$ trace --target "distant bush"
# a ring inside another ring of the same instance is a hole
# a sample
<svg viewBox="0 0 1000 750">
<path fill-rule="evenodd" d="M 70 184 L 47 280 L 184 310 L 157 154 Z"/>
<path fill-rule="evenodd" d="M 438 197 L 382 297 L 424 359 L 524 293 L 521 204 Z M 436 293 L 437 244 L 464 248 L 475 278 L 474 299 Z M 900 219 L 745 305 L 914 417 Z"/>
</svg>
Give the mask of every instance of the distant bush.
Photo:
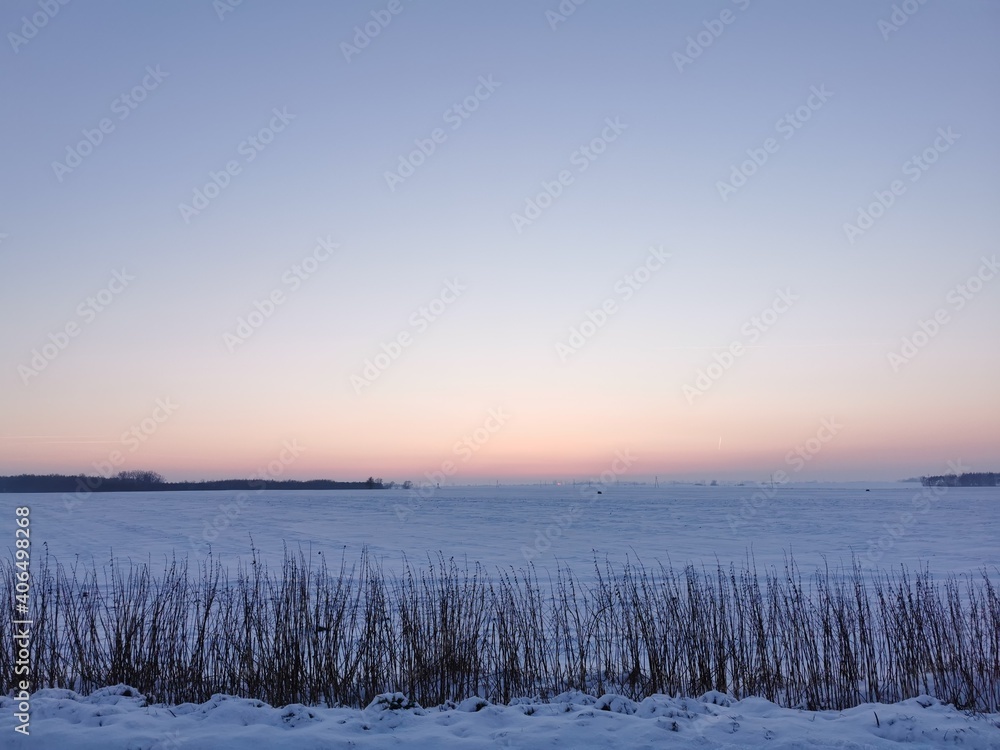
<svg viewBox="0 0 1000 750">
<path fill-rule="evenodd" d="M 391 576 L 365 553 L 357 562 L 329 569 L 325 561 L 287 553 L 279 570 L 271 571 L 255 555 L 232 574 L 211 557 L 192 571 L 187 560 L 172 560 L 156 575 L 145 565 L 64 566 L 45 556 L 32 582 L 31 685 L 88 691 L 123 682 L 160 703 L 201 702 L 219 692 L 281 704 L 368 706 L 379 695 L 398 694 L 401 709 L 469 700 L 505 704 L 522 695 L 545 699 L 570 689 L 637 700 L 656 693 L 693 696 L 715 690 L 721 700 L 757 695 L 782 705 L 812 709 L 843 709 L 867 701 L 892 702 L 926 693 L 965 709 L 1000 711 L 1000 598 L 987 572 L 937 581 L 927 570 L 865 573 L 857 562 L 847 571 L 820 570 L 804 578 L 793 562 L 760 574 L 753 567 L 706 570 L 595 562 L 595 583 L 584 585 L 568 570 L 559 570 L 548 584 L 541 584 L 534 569 L 498 571 L 496 575 L 441 558 Z M 12 603 L 17 572 L 12 561 L 0 562 L 0 583 Z M 0 641 L 12 643 L 13 606 L 0 607 Z M 14 662 L 0 660 L 0 684 L 15 685 Z"/>
<path fill-rule="evenodd" d="M 960 475 L 950 474 L 951 475 L 928 476 L 921 477 L 920 480 L 923 486 L 963 487 L 980 486 L 1000 486 L 1000 473 L 988 472 L 980 472 L 976 473 L 964 473 Z"/>
<path fill-rule="evenodd" d="M 123 471 L 114 476 L 58 475 L 28 475 L 0 476 L 0 493 L 59 493 L 183 491 L 321 490 L 358 489 L 385 489 L 384 480 L 370 477 L 365 481 L 350 482 L 331 480 L 317 480 L 233 479 L 199 481 L 193 482 L 166 482 L 160 474 L 150 471 Z"/>
</svg>

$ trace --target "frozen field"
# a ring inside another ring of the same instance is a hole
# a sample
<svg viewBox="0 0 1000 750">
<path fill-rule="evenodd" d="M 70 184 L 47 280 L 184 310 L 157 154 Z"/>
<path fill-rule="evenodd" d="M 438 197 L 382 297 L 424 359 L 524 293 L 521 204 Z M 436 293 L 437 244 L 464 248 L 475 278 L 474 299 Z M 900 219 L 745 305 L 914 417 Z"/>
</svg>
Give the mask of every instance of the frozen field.
<svg viewBox="0 0 1000 750">
<path fill-rule="evenodd" d="M 11 520 L 15 506 L 30 506 L 32 552 L 36 561 L 47 550 L 66 565 L 80 559 L 101 566 L 111 557 L 151 563 L 154 571 L 172 554 L 201 558 L 210 551 L 231 565 L 249 556 L 251 535 L 258 555 L 272 565 L 281 561 L 284 547 L 355 562 L 365 546 L 392 571 L 405 556 L 419 567 L 429 554 L 521 569 L 531 560 L 541 572 L 566 564 L 583 580 L 591 576 L 593 558 L 657 560 L 675 565 L 743 564 L 751 552 L 758 567 L 779 566 L 791 552 L 804 573 L 827 561 L 835 568 L 856 556 L 867 569 L 927 565 L 935 576 L 987 569 L 1000 578 L 1000 489 L 931 490 L 911 485 L 807 485 L 775 488 L 674 485 L 662 487 L 609 486 L 599 496 L 580 486 L 445 488 L 423 497 L 416 491 L 96 494 L 86 498 L 57 495 L 0 495 L 0 502 Z M 474 698 L 457 705 L 393 711 L 376 703 L 367 709 L 274 707 L 253 700 L 216 696 L 202 705 L 150 706 L 133 690 L 119 686 L 86 696 L 63 690 L 41 690 L 31 697 L 31 738 L 13 733 L 18 704 L 9 696 L 0 698 L 0 746 L 46 748 L 235 748 L 264 743 L 268 747 L 560 748 L 704 747 L 939 747 L 1000 748 L 1000 715 L 971 715 L 923 696 L 892 705 L 867 703 L 842 711 L 812 712 L 780 707 L 758 697 L 733 702 L 718 694 L 688 697 L 653 695 L 638 703 L 612 696 L 564 695 L 549 704 L 526 700 L 507 706 L 482 705 Z"/>
<path fill-rule="evenodd" d="M 404 554 L 419 565 L 430 552 L 500 567 L 523 567 L 530 558 L 541 570 L 565 563 L 583 578 L 589 574 L 594 554 L 620 561 L 629 555 L 681 565 L 742 562 L 751 551 L 758 565 L 780 565 L 789 551 L 805 572 L 827 560 L 833 568 L 857 556 L 867 568 L 927 564 L 935 575 L 1000 568 L 1000 488 L 927 489 L 911 484 L 861 485 L 808 485 L 771 488 L 674 485 L 659 488 L 627 486 L 605 488 L 599 497 L 580 486 L 514 486 L 494 488 L 443 488 L 426 497 L 404 490 L 315 492 L 100 493 L 66 502 L 64 495 L 0 495 L 8 510 L 23 503 L 31 507 L 34 556 L 42 554 L 42 542 L 64 564 L 79 556 L 100 561 L 113 556 L 158 563 L 171 554 L 202 556 L 209 550 L 229 562 L 249 553 L 251 534 L 257 551 L 268 561 L 280 561 L 283 545 L 352 560 L 365 545 L 391 568 Z"/>
</svg>

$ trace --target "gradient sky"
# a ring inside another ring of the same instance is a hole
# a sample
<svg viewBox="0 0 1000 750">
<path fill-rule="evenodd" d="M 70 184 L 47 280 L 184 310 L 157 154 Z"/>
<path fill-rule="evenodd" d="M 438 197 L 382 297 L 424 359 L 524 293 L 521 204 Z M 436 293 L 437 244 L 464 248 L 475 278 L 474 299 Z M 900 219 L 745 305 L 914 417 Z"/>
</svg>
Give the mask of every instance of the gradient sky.
<svg viewBox="0 0 1000 750">
<path fill-rule="evenodd" d="M 618 450 L 637 457 L 622 478 L 758 479 L 780 469 L 799 479 L 890 479 L 947 471 L 949 459 L 978 470 L 1000 470 L 1000 278 L 985 281 L 959 308 L 954 292 L 1000 251 L 999 5 L 985 2 L 926 2 L 893 31 L 891 2 L 585 2 L 559 22 L 557 2 L 273 2 L 246 0 L 219 17 L 220 2 L 66 4 L 50 19 L 36 1 L 12 0 L 0 12 L 0 97 L 5 105 L 0 182 L 0 473 L 93 472 L 119 450 L 121 469 L 153 469 L 173 479 L 245 476 L 285 456 L 282 477 L 422 479 L 452 461 L 451 482 L 588 477 L 610 468 Z M 573 179 L 535 221 L 518 229 L 511 217 L 565 169 Z M 556 346 L 609 298 L 616 310 L 576 353 L 561 359 Z M 286 299 L 244 343 L 234 347 L 224 337 L 276 288 Z M 869 229 L 849 243 L 844 227 L 898 179 L 905 188 Z M 360 394 L 350 380 L 403 331 L 411 344 Z M 241 171 L 188 222 L 180 207 L 232 160 Z M 696 398 L 683 391 L 733 343 L 752 344 Z M 437 128 L 442 142 L 393 190 L 385 176 Z M 619 283 L 647 259 L 652 246 L 672 255 L 627 301 Z M 942 308 L 948 319 L 904 365 L 888 358 Z M 340 246 L 294 289 L 288 280 L 319 237 Z M 744 332 L 783 289 L 799 298 L 753 341 Z M 54 166 L 105 118 L 112 127 L 71 172 Z M 725 201 L 718 190 L 751 149 L 768 159 Z M 413 319 L 455 279 L 467 289 L 426 327 Z M 123 269 L 134 279 L 100 312 L 80 311 Z M 260 151 L 245 142 L 274 121 L 275 108 L 295 117 Z M 343 49 L 374 15 L 392 19 L 355 54 Z M 626 127 L 590 162 L 578 150 L 609 131 L 608 118 Z M 794 130 L 778 122 L 809 103 L 813 90 L 830 92 Z M 689 64 L 678 58 L 701 33 L 712 40 Z M 478 90 L 475 110 L 459 121 L 451 109 Z M 908 162 L 927 148 L 937 160 L 923 171 Z M 505 418 L 496 432 L 477 431 L 497 409 Z M 60 351 L 52 342 L 70 323 L 77 332 Z M 833 439 L 817 440 L 824 418 L 838 425 Z M 145 83 L 133 110 L 118 98 Z M 812 438 L 808 462 L 789 458 Z M 476 451 L 455 447 L 468 435 Z"/>
</svg>

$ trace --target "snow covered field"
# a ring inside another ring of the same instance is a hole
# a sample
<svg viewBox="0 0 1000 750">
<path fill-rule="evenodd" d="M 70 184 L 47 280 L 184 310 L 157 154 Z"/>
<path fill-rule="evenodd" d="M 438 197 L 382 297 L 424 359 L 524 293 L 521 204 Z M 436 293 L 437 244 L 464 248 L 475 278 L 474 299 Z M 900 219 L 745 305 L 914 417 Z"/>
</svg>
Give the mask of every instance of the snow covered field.
<svg viewBox="0 0 1000 750">
<path fill-rule="evenodd" d="M 514 486 L 494 488 L 443 488 L 424 498 L 415 491 L 266 492 L 262 493 L 110 493 L 79 497 L 55 495 L 4 495 L 0 500 L 7 508 L 22 503 L 32 508 L 32 539 L 36 557 L 44 541 L 63 564 L 78 556 L 99 561 L 114 556 L 158 563 L 173 553 L 203 556 L 210 549 L 226 561 L 249 555 L 250 537 L 265 561 L 280 562 L 284 544 L 330 555 L 356 557 L 365 544 L 391 568 L 404 552 L 414 563 L 425 561 L 428 552 L 503 567 L 524 567 L 529 558 L 541 569 L 567 564 L 583 579 L 592 567 L 594 554 L 617 561 L 636 554 L 648 563 L 658 560 L 676 565 L 742 562 L 751 551 L 758 565 L 781 565 L 788 551 L 806 572 L 828 560 L 832 568 L 856 555 L 867 568 L 928 565 L 936 576 L 1000 566 L 1000 488 L 924 488 L 914 484 L 854 485 L 805 485 L 774 488 L 670 485 L 658 489 L 642 486 L 610 486 L 598 497 L 581 486 Z"/>
<path fill-rule="evenodd" d="M 805 574 L 824 562 L 849 564 L 853 554 L 869 569 L 927 565 L 935 576 L 987 569 L 1000 580 L 1000 490 L 981 488 L 930 490 L 911 484 L 886 484 L 794 487 L 607 487 L 599 497 L 575 487 L 444 488 L 426 497 L 400 490 L 371 492 L 159 493 L 102 494 L 68 499 L 59 495 L 2 495 L 0 502 L 10 518 L 19 504 L 31 507 L 32 550 L 36 561 L 47 550 L 65 565 L 79 558 L 102 565 L 111 556 L 152 563 L 154 572 L 170 554 L 202 556 L 209 550 L 227 562 L 248 558 L 251 534 L 259 556 L 271 563 L 280 563 L 284 546 L 354 561 L 365 546 L 391 569 L 405 556 L 418 565 L 437 552 L 491 566 L 523 568 L 529 559 L 542 571 L 567 564 L 584 580 L 591 573 L 594 555 L 618 561 L 637 555 L 646 562 L 740 565 L 751 551 L 758 567 L 781 566 L 790 551 Z M 86 697 L 64 690 L 41 690 L 31 697 L 31 738 L 14 733 L 17 704 L 10 696 L 0 701 L 0 747 L 184 749 L 248 747 L 546 747 L 585 748 L 695 747 L 937 747 L 1000 748 L 1000 715 L 972 716 L 925 697 L 890 705 L 867 704 L 843 711 L 811 712 L 782 708 L 757 697 L 731 703 L 719 694 L 682 699 L 656 695 L 639 703 L 571 694 L 552 702 L 478 707 L 475 700 L 448 707 L 409 710 L 274 707 L 256 701 L 218 696 L 201 705 L 150 706 L 133 691 L 116 687 Z"/>
</svg>

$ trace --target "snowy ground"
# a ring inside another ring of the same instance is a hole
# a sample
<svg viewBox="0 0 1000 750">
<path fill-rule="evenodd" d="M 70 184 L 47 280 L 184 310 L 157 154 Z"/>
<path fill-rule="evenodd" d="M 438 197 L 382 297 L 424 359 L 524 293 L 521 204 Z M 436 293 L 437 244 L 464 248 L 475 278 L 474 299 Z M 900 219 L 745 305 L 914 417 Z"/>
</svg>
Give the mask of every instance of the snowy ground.
<svg viewBox="0 0 1000 750">
<path fill-rule="evenodd" d="M 565 695 L 548 704 L 521 703 L 509 706 L 493 706 L 472 698 L 454 707 L 395 709 L 377 699 L 365 710 L 308 708 L 298 704 L 276 709 L 256 701 L 219 696 L 201 705 L 150 706 L 134 691 L 119 685 L 84 698 L 65 690 L 43 690 L 33 696 L 31 737 L 14 733 L 13 700 L 0 699 L 0 746 L 10 748 L 97 750 L 222 750 L 256 747 L 270 750 L 320 748 L 583 748 L 783 748 L 1000 748 L 1000 715 L 972 717 L 923 696 L 893 705 L 869 704 L 839 712 L 808 712 L 781 708 L 758 697 L 732 703 L 719 694 L 708 694 L 700 699 L 675 699 L 664 696 L 651 697 L 637 704 L 620 697 L 595 698 L 579 694 Z"/>
<path fill-rule="evenodd" d="M 283 544 L 339 559 L 343 551 L 353 561 L 365 544 L 391 567 L 405 554 L 416 564 L 424 563 L 428 552 L 478 561 L 487 566 L 524 567 L 529 556 L 540 569 L 566 563 L 582 578 L 592 569 L 593 551 L 618 561 L 637 553 L 645 562 L 670 560 L 675 566 L 741 562 L 751 550 L 758 565 L 780 565 L 790 550 L 804 571 L 824 563 L 849 563 L 853 553 L 869 568 L 927 564 L 936 575 L 1000 567 L 1000 488 L 925 489 L 915 484 L 875 485 L 799 486 L 777 488 L 670 486 L 659 488 L 626 486 L 605 488 L 602 496 L 585 495 L 580 487 L 445 488 L 426 498 L 403 490 L 326 492 L 204 493 L 106 493 L 83 499 L 58 495 L 0 495 L 0 507 L 30 505 L 34 556 L 42 554 L 42 543 L 65 564 L 79 556 L 101 562 L 111 555 L 159 564 L 170 554 L 202 556 L 209 550 L 229 561 L 248 554 L 250 539 L 268 562 L 281 561 Z"/>
<path fill-rule="evenodd" d="M 594 556 L 703 565 L 741 563 L 752 550 L 758 566 L 783 565 L 785 553 L 792 552 L 804 573 L 828 560 L 832 566 L 849 563 L 853 554 L 869 569 L 927 564 L 935 575 L 970 572 L 985 567 L 1000 579 L 1000 489 L 972 488 L 933 492 L 911 484 L 884 485 L 796 486 L 765 490 L 755 487 L 609 487 L 596 499 L 575 487 L 445 488 L 426 498 L 400 490 L 376 492 L 206 493 L 101 494 L 76 498 L 57 495 L 0 495 L 0 510 L 12 519 L 14 506 L 30 506 L 32 552 L 36 562 L 47 550 L 67 565 L 78 558 L 101 565 L 111 556 L 160 565 L 172 553 L 202 557 L 209 549 L 229 563 L 248 555 L 250 534 L 260 555 L 273 564 L 281 559 L 283 546 L 354 562 L 365 545 L 391 568 L 405 555 L 418 566 L 436 552 L 493 566 L 521 568 L 531 559 L 542 572 L 563 563 L 586 579 Z M 1000 716 L 971 717 L 927 698 L 820 714 L 784 709 L 757 698 L 720 706 L 708 700 L 655 697 L 636 705 L 621 698 L 604 711 L 592 698 L 576 694 L 550 704 L 475 707 L 474 701 L 453 708 L 398 711 L 270 707 L 254 701 L 221 697 L 199 706 L 145 706 L 142 697 L 122 695 L 123 689 L 106 689 L 88 698 L 60 690 L 39 690 L 31 699 L 31 738 L 14 733 L 16 705 L 10 697 L 0 700 L 0 747 L 190 750 L 197 748 L 482 747 L 553 748 L 730 747 L 927 747 L 1000 748 Z"/>
</svg>

